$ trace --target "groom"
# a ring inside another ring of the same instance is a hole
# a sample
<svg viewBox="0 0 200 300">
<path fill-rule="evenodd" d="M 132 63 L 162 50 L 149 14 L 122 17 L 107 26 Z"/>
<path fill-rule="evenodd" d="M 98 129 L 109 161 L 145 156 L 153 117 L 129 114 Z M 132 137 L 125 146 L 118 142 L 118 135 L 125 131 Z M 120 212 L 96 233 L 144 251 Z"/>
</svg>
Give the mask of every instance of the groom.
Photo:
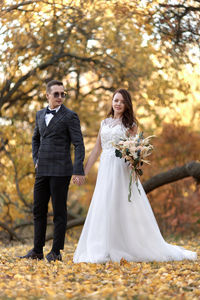
<svg viewBox="0 0 200 300">
<path fill-rule="evenodd" d="M 80 185 L 84 183 L 85 178 L 84 174 L 83 163 L 85 152 L 79 119 L 76 113 L 70 110 L 63 105 L 65 97 L 64 87 L 62 82 L 56 80 L 52 80 L 47 84 L 46 91 L 46 96 L 49 103 L 48 107 L 41 110 L 36 113 L 36 124 L 32 140 L 32 151 L 36 174 L 34 188 L 34 204 L 33 208 L 34 222 L 34 248 L 29 251 L 25 256 L 19 258 L 43 259 L 43 248 L 45 244 L 45 239 L 47 223 L 48 202 L 51 196 L 53 211 L 54 235 L 52 249 L 46 257 L 49 262 L 58 260 L 62 261 L 60 250 L 64 248 L 64 243 L 67 220 L 67 211 L 66 204 L 69 184 L 72 176 L 72 182 Z M 71 161 L 70 148 L 71 142 L 74 146 L 75 157 L 73 166 Z"/>
</svg>

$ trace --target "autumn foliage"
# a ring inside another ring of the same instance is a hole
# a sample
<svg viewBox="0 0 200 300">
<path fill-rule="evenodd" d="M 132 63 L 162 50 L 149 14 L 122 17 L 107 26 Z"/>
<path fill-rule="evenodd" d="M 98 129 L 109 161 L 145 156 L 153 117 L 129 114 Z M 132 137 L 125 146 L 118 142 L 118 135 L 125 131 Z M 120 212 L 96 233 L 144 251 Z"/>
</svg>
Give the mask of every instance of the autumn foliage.
<svg viewBox="0 0 200 300">
<path fill-rule="evenodd" d="M 177 234 L 193 232 L 195 233 L 199 232 L 200 226 L 200 207 L 199 203 L 200 195 L 200 186 L 191 178 L 187 178 L 180 181 L 161 187 L 153 192 L 149 195 L 150 201 L 162 230 L 165 233 L 173 232 Z M 154 144 L 155 150 L 151 158 L 152 162 L 150 167 L 145 168 L 145 179 L 152 176 L 160 171 L 165 171 L 169 169 L 171 165 L 175 167 L 183 165 L 189 161 L 198 160 L 199 156 L 200 142 L 199 133 L 193 131 L 189 128 L 185 126 L 177 126 L 173 124 L 164 124 L 161 134 L 155 139 Z"/>
<path fill-rule="evenodd" d="M 0 70 L 2 74 L 0 81 L 0 177 L 0 237 L 25 241 L 32 237 L 32 213 L 34 170 L 31 154 L 31 138 L 33 131 L 36 111 L 47 105 L 45 94 L 45 83 L 52 78 L 63 80 L 68 96 L 65 103 L 69 108 L 76 111 L 80 117 L 86 148 L 86 158 L 93 147 L 99 128 L 100 121 L 105 118 L 110 106 L 112 94 L 116 88 L 123 87 L 129 90 L 133 99 L 133 104 L 140 126 L 145 135 L 156 134 L 154 142 L 155 150 L 151 158 L 151 166 L 144 167 L 143 182 L 154 175 L 193 160 L 199 161 L 199 119 L 200 105 L 198 60 L 195 55 L 191 61 L 185 60 L 191 55 L 188 51 L 183 55 L 175 55 L 175 52 L 180 54 L 173 25 L 173 17 L 167 14 L 168 8 L 177 10 L 177 17 L 183 11 L 190 17 L 191 10 L 197 21 L 199 12 L 196 6 L 196 1 L 177 7 L 172 4 L 168 7 L 158 1 L 130 1 L 126 0 L 114 1 L 97 0 L 93 1 L 72 0 L 44 1 L 24 1 L 16 0 L 14 4 L 7 0 L 0 2 L 0 35 L 2 47 L 0 47 Z M 168 234 L 198 233 L 200 221 L 199 200 L 199 187 L 192 177 L 161 187 L 150 193 L 149 198 L 162 232 Z M 81 188 L 71 185 L 68 199 L 69 221 L 85 216 L 92 196 L 96 178 L 97 164 L 91 172 L 86 184 Z M 49 233 L 51 232 L 52 212 L 50 208 L 49 219 Z M 183 31 L 178 40 L 186 45 L 188 39 L 180 40 L 184 36 Z M 163 28 L 172 28 L 171 36 L 164 32 Z M 188 13 L 186 5 L 191 5 Z"/>
<path fill-rule="evenodd" d="M 65 105 L 79 114 L 86 148 L 86 159 L 94 145 L 101 120 L 105 118 L 109 110 L 113 91 L 120 87 L 127 88 L 132 96 L 134 109 L 139 122 L 139 130 L 144 132 L 144 136 L 157 135 L 153 141 L 154 151 L 150 158 L 151 165 L 143 167 L 144 175 L 140 178 L 143 183 L 155 175 L 193 161 L 199 162 L 200 142 L 199 40 L 200 8 L 198 0 L 182 1 L 92 0 L 42 0 L 16 1 L 4 0 L 0 2 L 0 181 L 0 299 L 76 299 L 131 299 L 152 299 L 195 300 L 200 299 L 200 272 L 199 261 L 161 262 L 128 262 L 123 259 L 119 263 L 91 264 L 74 264 L 72 260 L 82 226 L 67 230 L 65 248 L 63 252 L 63 262 L 56 261 L 50 264 L 45 261 L 21 260 L 16 256 L 25 254 L 32 247 L 33 229 L 32 207 L 33 201 L 34 168 L 31 155 L 31 138 L 33 131 L 36 111 L 47 105 L 45 94 L 45 83 L 52 79 L 63 80 L 67 96 Z M 200 242 L 198 234 L 200 227 L 200 191 L 199 180 L 189 177 L 162 186 L 149 193 L 148 197 L 162 233 L 167 242 L 185 247 L 200 254 Z M 71 184 L 68 199 L 68 224 L 74 225 L 82 223 L 87 212 L 95 186 L 98 162 L 91 171 L 84 186 L 78 187 Z M 50 204 L 48 219 L 47 241 L 52 238 L 52 209 Z M 45 254 L 49 252 L 51 244 L 47 242 L 44 250 Z"/>
<path fill-rule="evenodd" d="M 45 261 L 21 260 L 15 256 L 20 255 L 30 249 L 30 245 L 23 246 L 18 244 L 0 247 L 0 289 L 2 299 L 86 299 L 111 299 L 115 300 L 128 299 L 173 299 L 196 300 L 200 298 L 199 279 L 200 266 L 199 261 L 153 262 L 149 263 L 141 262 L 137 263 L 133 262 L 128 262 L 122 259 L 120 263 L 91 264 L 85 263 L 74 264 L 72 260 L 79 231 L 75 234 L 71 232 L 67 234 L 67 238 L 65 248 L 63 252 L 63 262 L 55 262 L 49 263 Z M 184 241 L 180 239 L 175 243 L 183 247 L 200 252 L 200 242 L 198 238 Z M 50 244 L 45 247 L 45 254 L 50 250 Z M 175 242 L 171 239 L 171 243 Z"/>
</svg>

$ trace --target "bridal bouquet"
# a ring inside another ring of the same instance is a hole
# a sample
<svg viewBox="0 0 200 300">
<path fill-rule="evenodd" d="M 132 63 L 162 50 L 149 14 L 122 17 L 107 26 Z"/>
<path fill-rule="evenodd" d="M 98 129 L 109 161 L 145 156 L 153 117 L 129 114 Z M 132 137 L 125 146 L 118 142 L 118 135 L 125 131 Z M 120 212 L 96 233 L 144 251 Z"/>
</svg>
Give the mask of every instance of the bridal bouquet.
<svg viewBox="0 0 200 300">
<path fill-rule="evenodd" d="M 144 138 L 143 133 L 144 132 L 141 132 L 133 137 L 129 137 L 125 140 L 121 140 L 117 143 L 112 143 L 115 148 L 115 153 L 116 157 L 123 158 L 124 158 L 126 163 L 127 161 L 131 169 L 129 185 L 128 201 L 130 202 L 131 196 L 131 186 L 133 178 L 134 175 L 136 183 L 139 192 L 140 194 L 140 191 L 138 187 L 138 175 L 142 176 L 143 172 L 141 168 L 144 162 L 145 163 L 150 164 L 150 162 L 145 158 L 147 157 L 152 153 L 153 147 L 150 143 L 150 139 L 155 136 L 151 136 Z"/>
</svg>

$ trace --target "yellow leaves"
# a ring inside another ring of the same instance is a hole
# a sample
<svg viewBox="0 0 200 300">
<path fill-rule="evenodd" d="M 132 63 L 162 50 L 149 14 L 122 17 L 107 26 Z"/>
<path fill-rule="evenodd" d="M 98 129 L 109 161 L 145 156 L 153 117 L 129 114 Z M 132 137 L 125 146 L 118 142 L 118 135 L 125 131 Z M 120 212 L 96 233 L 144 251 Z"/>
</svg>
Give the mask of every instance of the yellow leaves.
<svg viewBox="0 0 200 300">
<path fill-rule="evenodd" d="M 166 272 L 166 268 L 162 267 L 161 267 L 158 272 L 158 274 L 160 274 L 164 272 Z"/>
<path fill-rule="evenodd" d="M 66 291 L 65 296 L 67 299 L 71 299 L 73 297 L 73 293 L 67 292 Z"/>
<path fill-rule="evenodd" d="M 200 293 L 200 270 L 199 261 L 156 262 L 144 263 L 128 262 L 123 257 L 119 263 L 108 262 L 104 264 L 89 264 L 85 263 L 73 264 L 72 259 L 77 239 L 70 239 L 70 242 L 66 243 L 63 253 L 63 262 L 59 262 L 47 263 L 46 261 L 20 260 L 15 256 L 23 254 L 30 249 L 30 245 L 16 245 L 8 247 L 0 244 L 0 293 L 4 298 L 27 299 L 31 297 L 35 298 L 50 299 L 120 299 L 134 299 L 134 297 L 140 299 L 170 299 L 174 300 L 183 298 L 188 300 L 199 299 Z M 196 251 L 200 251 L 200 239 L 194 239 L 189 242 L 176 241 L 177 244 L 181 244 L 185 247 L 189 245 Z M 50 249 L 50 243 L 45 248 L 45 255 Z"/>
</svg>

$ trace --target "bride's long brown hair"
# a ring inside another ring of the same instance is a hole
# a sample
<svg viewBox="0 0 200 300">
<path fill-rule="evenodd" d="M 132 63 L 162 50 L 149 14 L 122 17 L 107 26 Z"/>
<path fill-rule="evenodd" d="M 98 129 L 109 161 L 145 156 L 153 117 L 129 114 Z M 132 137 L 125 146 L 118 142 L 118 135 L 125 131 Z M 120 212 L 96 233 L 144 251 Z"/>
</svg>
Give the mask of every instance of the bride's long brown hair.
<svg viewBox="0 0 200 300">
<path fill-rule="evenodd" d="M 113 101 L 114 96 L 118 93 L 120 93 L 122 96 L 125 102 L 125 108 L 122 117 L 122 121 L 123 125 L 127 128 L 133 128 L 134 122 L 137 126 L 138 124 L 138 122 L 135 116 L 135 114 L 133 110 L 132 101 L 130 93 L 125 89 L 119 88 L 121 89 L 117 89 L 114 93 L 112 99 Z M 110 117 L 110 116 L 114 117 L 114 111 L 112 106 L 111 109 L 109 113 L 108 112 L 108 117 Z"/>
</svg>

